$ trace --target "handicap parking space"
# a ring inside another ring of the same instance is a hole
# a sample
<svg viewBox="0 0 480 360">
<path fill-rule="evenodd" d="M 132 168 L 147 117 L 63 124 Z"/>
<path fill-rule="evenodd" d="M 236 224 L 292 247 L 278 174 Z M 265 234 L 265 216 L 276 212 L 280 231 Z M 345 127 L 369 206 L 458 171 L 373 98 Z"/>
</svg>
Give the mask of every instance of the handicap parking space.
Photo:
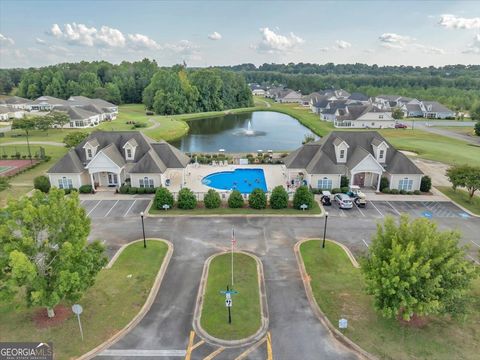
<svg viewBox="0 0 480 360">
<path fill-rule="evenodd" d="M 87 215 L 92 218 L 120 217 L 135 216 L 139 216 L 142 211 L 144 213 L 150 202 L 150 199 L 137 199 L 125 200 L 85 200 L 81 201 L 81 205 L 85 208 Z"/>
<path fill-rule="evenodd" d="M 470 215 L 466 213 L 461 209 L 451 202 L 447 201 L 433 201 L 429 202 L 421 201 L 368 201 L 366 208 L 359 208 L 355 206 L 352 210 L 341 210 L 335 202 L 329 207 L 324 207 L 330 216 L 346 218 L 353 218 L 351 217 L 361 218 L 380 219 L 386 216 L 392 216 L 397 217 L 405 213 L 415 218 L 420 217 L 430 218 L 429 219 L 455 217 L 468 219 Z"/>
</svg>

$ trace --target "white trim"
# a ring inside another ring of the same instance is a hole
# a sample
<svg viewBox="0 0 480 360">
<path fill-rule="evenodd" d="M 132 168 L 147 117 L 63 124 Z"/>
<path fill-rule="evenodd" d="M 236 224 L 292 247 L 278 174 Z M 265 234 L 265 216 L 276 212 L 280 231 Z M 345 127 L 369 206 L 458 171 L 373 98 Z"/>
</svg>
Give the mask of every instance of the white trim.
<svg viewBox="0 0 480 360">
<path fill-rule="evenodd" d="M 103 149 L 97 153 L 85 167 L 85 168 L 89 170 L 89 173 L 91 173 L 90 170 L 90 166 L 97 158 L 100 154 L 102 154 L 118 169 L 119 173 L 120 173 L 123 168 L 123 167 L 118 166 L 108 155 L 103 152 Z M 107 172 L 111 172 L 109 168 L 108 170 L 104 170 L 96 171 L 94 172 L 100 172 L 104 171 Z"/>
</svg>

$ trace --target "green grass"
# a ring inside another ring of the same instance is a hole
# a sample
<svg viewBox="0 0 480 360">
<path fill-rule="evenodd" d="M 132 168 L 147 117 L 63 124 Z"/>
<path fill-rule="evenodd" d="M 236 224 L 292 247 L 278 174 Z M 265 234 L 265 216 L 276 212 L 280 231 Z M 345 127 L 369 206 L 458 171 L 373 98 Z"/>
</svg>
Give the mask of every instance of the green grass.
<svg viewBox="0 0 480 360">
<path fill-rule="evenodd" d="M 451 187 L 437 186 L 435 187 L 445 195 L 460 205 L 469 210 L 476 215 L 480 215 L 480 196 L 478 191 L 470 201 L 468 193 L 461 189 L 457 189 L 455 192 Z"/>
<path fill-rule="evenodd" d="M 150 214 L 160 214 L 166 216 L 189 215 L 193 216 L 218 215 L 290 215 L 294 216 L 311 215 L 321 214 L 321 209 L 316 201 L 312 209 L 303 211 L 290 207 L 286 209 L 273 209 L 269 208 L 261 210 L 253 209 L 247 207 L 234 209 L 226 207 L 226 206 L 215 209 L 206 209 L 201 202 L 196 209 L 188 210 L 184 210 L 176 208 L 172 209 L 166 211 L 162 209 L 156 209 L 152 206 L 149 211 Z"/>
<path fill-rule="evenodd" d="M 430 133 L 420 130 L 398 129 L 385 129 L 379 131 L 390 143 L 398 149 L 416 152 L 419 157 L 452 165 L 461 164 L 467 164 L 480 166 L 480 147 L 469 144 L 467 142 L 440 135 Z"/>
<path fill-rule="evenodd" d="M 63 147 L 51 146 L 42 146 L 45 150 L 46 155 L 51 156 L 50 161 L 42 163 L 38 166 L 21 174 L 17 175 L 10 179 L 11 188 L 0 192 L 0 207 L 4 207 L 9 199 L 17 199 L 33 189 L 33 179 L 38 176 L 45 174 L 47 170 L 53 166 L 67 151 L 67 149 Z M 18 151 L 22 154 L 28 154 L 27 145 L 0 145 L 0 156 L 3 154 L 14 154 Z M 31 153 L 34 154 L 39 151 L 39 145 L 31 145 Z"/>
<path fill-rule="evenodd" d="M 480 306 L 480 277 L 475 280 L 472 292 L 475 298 L 474 303 L 470 305 L 470 314 L 463 320 L 454 320 L 447 317 L 431 317 L 427 326 L 421 329 L 410 328 L 399 324 L 397 320 L 385 319 L 374 310 L 372 297 L 365 294 L 364 289 L 365 283 L 360 270 L 353 267 L 344 251 L 336 244 L 328 242 L 325 249 L 320 248 L 320 241 L 308 241 L 301 245 L 300 250 L 307 272 L 311 279 L 311 284 L 314 295 L 318 304 L 334 326 L 338 326 L 338 320 L 342 317 L 348 318 L 348 329 L 343 333 L 364 349 L 380 358 L 400 360 L 407 359 L 477 359 L 480 346 L 480 314 L 478 310 Z"/>
<path fill-rule="evenodd" d="M 219 292 L 226 289 L 226 285 L 231 282 L 231 274 L 230 270 L 231 258 L 230 252 L 226 254 L 217 256 L 212 260 L 210 264 L 206 289 L 200 322 L 203 329 L 213 336 L 219 338 L 227 340 L 236 340 L 244 338 L 254 334 L 261 327 L 261 322 L 259 288 L 256 261 L 250 256 L 240 253 L 234 253 L 234 289 L 239 293 L 232 296 L 233 305 L 232 308 L 232 324 L 228 324 L 228 313 L 225 304 L 225 296 Z"/>
<path fill-rule="evenodd" d="M 135 243 L 127 247 L 119 257 L 111 269 L 105 269 L 100 272 L 93 287 L 89 289 L 79 302 L 85 309 L 81 317 L 85 339 L 83 343 L 80 337 L 77 320 L 72 313 L 67 320 L 60 324 L 46 329 L 37 329 L 32 321 L 32 315 L 36 309 L 29 309 L 19 302 L 0 302 L 0 338 L 4 341 L 31 341 L 54 342 L 55 359 L 68 359 L 75 358 L 97 346 L 120 330 L 139 312 L 145 301 L 168 249 L 165 243 L 157 241 L 148 241 L 146 251 L 141 242 Z M 66 304 L 69 308 L 72 304 Z"/>
</svg>

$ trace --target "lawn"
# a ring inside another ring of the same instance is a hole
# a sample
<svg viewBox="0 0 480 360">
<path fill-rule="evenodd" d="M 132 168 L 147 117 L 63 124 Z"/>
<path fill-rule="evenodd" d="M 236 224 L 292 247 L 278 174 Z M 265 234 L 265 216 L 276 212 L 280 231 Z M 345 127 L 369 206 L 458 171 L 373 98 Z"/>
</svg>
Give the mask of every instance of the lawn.
<svg viewBox="0 0 480 360">
<path fill-rule="evenodd" d="M 316 201 L 312 209 L 303 211 L 290 207 L 286 209 L 274 209 L 268 208 L 261 210 L 253 209 L 248 207 L 240 208 L 229 208 L 225 205 L 216 209 L 208 209 L 203 206 L 203 203 L 199 203 L 197 209 L 186 210 L 175 208 L 166 211 L 162 209 L 157 209 L 152 206 L 149 211 L 149 214 L 160 214 L 166 216 L 188 215 L 195 216 L 218 215 L 289 215 L 293 216 L 312 215 L 317 215 L 322 213 L 321 208 Z"/>
<path fill-rule="evenodd" d="M 398 149 L 416 152 L 420 157 L 452 165 L 461 164 L 467 164 L 480 166 L 480 147 L 469 144 L 467 142 L 435 134 L 430 133 L 420 130 L 398 129 L 384 129 L 379 132 L 394 146 Z"/>
<path fill-rule="evenodd" d="M 232 296 L 233 305 L 231 309 L 232 317 L 232 324 L 228 324 L 228 313 L 225 304 L 225 296 L 219 292 L 226 289 L 226 285 L 231 283 L 231 271 L 230 273 L 231 256 L 229 252 L 215 257 L 210 264 L 206 289 L 200 322 L 203 329 L 209 334 L 215 337 L 226 340 L 236 340 L 245 338 L 252 335 L 260 329 L 261 322 L 259 288 L 257 270 L 257 263 L 251 256 L 240 253 L 234 253 L 234 289 L 239 293 Z"/>
<path fill-rule="evenodd" d="M 343 333 L 364 349 L 380 358 L 400 360 L 405 359 L 478 359 L 478 350 L 480 346 L 480 314 L 478 310 L 480 306 L 480 278 L 475 279 L 473 290 L 474 303 L 470 305 L 468 316 L 461 320 L 454 320 L 447 317 L 431 317 L 428 324 L 422 329 L 405 327 L 401 325 L 395 320 L 385 319 L 374 310 L 372 297 L 364 293 L 364 279 L 359 269 L 354 268 L 344 251 L 336 244 L 328 242 L 325 249 L 321 248 L 320 241 L 308 241 L 301 245 L 300 250 L 307 272 L 311 279 L 311 284 L 315 298 L 318 304 L 334 326 L 338 326 L 338 320 L 342 317 L 348 318 L 348 329 Z"/>
<path fill-rule="evenodd" d="M 53 342 L 56 359 L 68 359 L 75 358 L 97 346 L 123 328 L 139 311 L 144 304 L 167 251 L 167 246 L 164 242 L 156 241 L 148 241 L 146 250 L 141 242 L 133 243 L 124 250 L 111 269 L 105 269 L 100 272 L 94 286 L 90 288 L 79 302 L 84 309 L 81 319 L 85 338 L 83 343 L 80 337 L 77 320 L 72 314 L 63 323 L 44 329 L 37 329 L 31 319 L 36 309 L 29 309 L 19 302 L 0 302 L 0 340 L 5 341 L 32 341 Z"/>
<path fill-rule="evenodd" d="M 0 192 L 0 207 L 4 207 L 8 199 L 11 198 L 17 199 L 33 189 L 33 179 L 38 176 L 45 174 L 47 170 L 53 166 L 58 160 L 61 157 L 67 152 L 67 149 L 63 147 L 53 146 L 42 146 L 45 150 L 46 155 L 51 156 L 50 161 L 42 163 L 33 169 L 29 170 L 10 179 L 11 188 Z M 0 155 L 5 154 L 9 155 L 14 154 L 18 151 L 22 154 L 28 154 L 27 145 L 0 145 Z M 39 151 L 39 145 L 31 145 L 31 151 L 32 155 Z"/>
<path fill-rule="evenodd" d="M 461 189 L 453 190 L 452 187 L 445 187 L 437 186 L 436 188 L 448 197 L 463 207 L 469 210 L 476 215 L 480 215 L 480 197 L 478 193 L 470 200 L 467 192 Z"/>
</svg>

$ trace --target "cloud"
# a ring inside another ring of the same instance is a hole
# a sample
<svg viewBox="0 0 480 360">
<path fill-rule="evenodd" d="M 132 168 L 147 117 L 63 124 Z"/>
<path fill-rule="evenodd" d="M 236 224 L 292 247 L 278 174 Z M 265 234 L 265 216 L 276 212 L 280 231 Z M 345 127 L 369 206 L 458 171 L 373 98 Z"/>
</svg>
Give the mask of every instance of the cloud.
<svg viewBox="0 0 480 360">
<path fill-rule="evenodd" d="M 201 60 L 201 56 L 198 50 L 199 48 L 197 45 L 187 40 L 181 40 L 175 43 L 167 43 L 163 46 L 165 50 L 169 50 L 175 54 L 181 55 L 190 60 L 194 60 L 198 61 Z"/>
<path fill-rule="evenodd" d="M 339 49 L 346 49 L 351 47 L 352 46 L 351 43 L 348 42 L 343 40 L 336 40 L 335 43 L 336 48 Z"/>
<path fill-rule="evenodd" d="M 124 47 L 126 42 L 125 36 L 117 29 L 111 28 L 106 26 L 102 26 L 99 31 L 94 35 L 98 43 L 111 47 Z"/>
<path fill-rule="evenodd" d="M 157 50 L 161 49 L 161 47 L 157 42 L 145 35 L 139 34 L 128 34 L 129 46 L 139 50 L 143 50 L 150 49 Z"/>
<path fill-rule="evenodd" d="M 36 38 L 35 41 L 37 44 L 42 45 L 47 45 L 46 41 L 40 38 Z"/>
<path fill-rule="evenodd" d="M 208 35 L 208 38 L 211 40 L 220 40 L 222 39 L 222 35 L 219 33 L 215 31 L 215 32 L 211 33 L 213 34 Z"/>
<path fill-rule="evenodd" d="M 14 45 L 15 43 L 15 41 L 11 38 L 7 37 L 2 34 L 0 34 L 0 44 L 9 45 Z"/>
<path fill-rule="evenodd" d="M 380 43 L 381 41 L 381 46 L 391 49 L 403 49 L 405 48 L 415 40 L 415 39 L 412 38 L 407 36 L 403 36 L 398 34 L 392 33 L 383 33 L 379 38 Z"/>
<path fill-rule="evenodd" d="M 480 29 L 480 17 L 472 18 L 466 18 L 458 17 L 454 15 L 450 14 L 445 14 L 440 16 L 439 25 L 444 27 L 448 29 L 469 29 L 467 30 L 476 29 Z"/>
<path fill-rule="evenodd" d="M 62 31 L 59 26 L 58 24 L 53 24 L 51 29 L 49 33 L 48 31 L 47 33 L 56 37 L 61 37 L 63 35 Z"/>
<path fill-rule="evenodd" d="M 438 55 L 442 55 L 446 54 L 446 51 L 443 49 L 432 46 L 430 46 L 419 44 L 413 44 L 413 47 L 418 49 L 424 52 L 424 53 Z"/>
<path fill-rule="evenodd" d="M 480 34 L 476 34 L 474 38 L 472 43 L 469 45 L 467 49 L 463 51 L 463 53 L 480 54 Z"/>
<path fill-rule="evenodd" d="M 275 32 L 267 27 L 259 29 L 262 34 L 262 39 L 257 45 L 253 46 L 257 51 L 262 52 L 274 53 L 275 52 L 287 52 L 293 50 L 298 46 L 306 42 L 301 38 L 297 36 L 292 32 L 287 35 L 281 35 Z"/>
</svg>

